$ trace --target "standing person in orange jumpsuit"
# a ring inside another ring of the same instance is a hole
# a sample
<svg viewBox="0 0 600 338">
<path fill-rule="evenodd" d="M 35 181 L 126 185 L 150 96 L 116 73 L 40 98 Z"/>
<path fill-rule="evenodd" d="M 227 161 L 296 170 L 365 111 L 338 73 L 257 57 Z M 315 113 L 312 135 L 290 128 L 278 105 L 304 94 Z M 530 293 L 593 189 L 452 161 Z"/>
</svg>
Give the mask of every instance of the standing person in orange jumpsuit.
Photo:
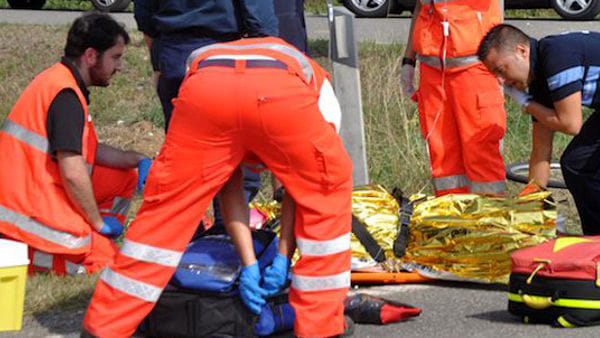
<svg viewBox="0 0 600 338">
<path fill-rule="evenodd" d="M 129 202 L 136 186 L 141 189 L 151 161 L 142 154 L 131 151 L 122 151 L 98 142 L 88 108 L 89 86 L 108 86 L 111 77 L 122 68 L 121 57 L 130 38 L 123 27 L 106 14 L 93 13 L 77 18 L 69 31 L 63 59 L 36 76 L 20 96 L 0 129 L 0 152 L 2 156 L 0 167 L 0 234 L 29 244 L 33 270 L 51 270 L 58 274 L 93 273 L 106 266 L 116 253 L 117 248 L 109 237 L 120 236 L 129 206 Z"/>
<path fill-rule="evenodd" d="M 452 193 L 480 193 L 505 194 L 505 171 L 500 149 L 501 143 L 506 127 L 506 114 L 503 107 L 503 96 L 499 85 L 495 78 L 478 59 L 476 54 L 479 43 L 488 30 L 502 20 L 500 0 L 419 0 L 415 8 L 401 72 L 401 83 L 403 94 L 417 102 L 421 129 L 428 146 L 434 190 L 437 196 Z M 418 91 L 413 88 L 416 60 L 420 61 L 420 79 Z"/>
<path fill-rule="evenodd" d="M 102 337 L 123 337 L 132 335 L 140 322 L 151 310 L 173 273 L 200 219 L 211 200 L 249 153 L 256 155 L 284 185 L 296 204 L 294 233 L 301 257 L 294 266 L 290 294 L 290 301 L 296 313 L 295 334 L 301 337 L 325 337 L 343 334 L 345 327 L 343 303 L 350 285 L 350 232 L 351 218 L 352 164 L 339 137 L 323 117 L 319 103 L 320 92 L 327 75 L 318 64 L 279 38 L 267 37 L 246 39 L 203 47 L 191 54 L 193 59 L 174 105 L 175 109 L 165 143 L 150 172 L 142 206 L 127 232 L 124 244 L 114 262 L 102 273 L 84 320 L 84 334 Z M 247 285 L 257 289 L 261 278 L 259 270 L 247 275 Z"/>
</svg>

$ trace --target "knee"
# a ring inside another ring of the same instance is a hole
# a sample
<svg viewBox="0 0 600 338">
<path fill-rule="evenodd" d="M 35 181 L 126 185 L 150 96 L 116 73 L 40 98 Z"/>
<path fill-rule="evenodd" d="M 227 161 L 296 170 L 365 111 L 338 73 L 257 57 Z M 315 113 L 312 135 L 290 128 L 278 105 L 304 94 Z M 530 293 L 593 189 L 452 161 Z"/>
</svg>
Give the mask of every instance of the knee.
<svg viewBox="0 0 600 338">
<path fill-rule="evenodd" d="M 560 160 L 560 164 L 562 173 L 565 180 L 574 178 L 575 177 L 580 173 L 577 169 L 576 160 L 573 155 L 569 151 L 565 151 L 561 157 Z"/>
<path fill-rule="evenodd" d="M 128 196 L 132 194 L 137 186 L 138 177 L 138 173 L 137 170 L 133 169 L 126 169 L 125 171 L 124 169 L 123 180 L 123 186 L 125 191 Z"/>
</svg>

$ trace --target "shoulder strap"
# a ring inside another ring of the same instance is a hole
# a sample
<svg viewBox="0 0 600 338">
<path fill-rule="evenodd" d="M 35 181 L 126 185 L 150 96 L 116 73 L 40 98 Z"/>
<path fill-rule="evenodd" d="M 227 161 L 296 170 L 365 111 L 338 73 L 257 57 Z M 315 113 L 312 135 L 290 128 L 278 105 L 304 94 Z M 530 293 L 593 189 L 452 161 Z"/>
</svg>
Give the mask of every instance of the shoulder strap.
<svg viewBox="0 0 600 338">
<path fill-rule="evenodd" d="M 369 232 L 364 224 L 357 218 L 353 214 L 352 219 L 352 231 L 366 250 L 370 255 L 376 262 L 380 263 L 386 260 L 385 253 L 381 247 Z"/>
</svg>

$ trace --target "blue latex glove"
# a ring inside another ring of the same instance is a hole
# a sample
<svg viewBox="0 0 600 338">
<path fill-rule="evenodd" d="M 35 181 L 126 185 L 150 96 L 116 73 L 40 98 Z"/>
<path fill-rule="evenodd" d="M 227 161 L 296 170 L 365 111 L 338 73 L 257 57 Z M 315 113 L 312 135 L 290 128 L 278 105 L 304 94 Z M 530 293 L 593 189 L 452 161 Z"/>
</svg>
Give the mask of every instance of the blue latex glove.
<svg viewBox="0 0 600 338">
<path fill-rule="evenodd" d="M 504 93 L 513 99 L 518 105 L 522 107 L 527 105 L 531 100 L 532 96 L 527 93 L 516 88 L 511 86 L 504 86 Z"/>
<path fill-rule="evenodd" d="M 142 158 L 138 163 L 138 179 L 137 188 L 139 191 L 143 191 L 146 181 L 152 162 L 153 161 L 149 158 Z"/>
<path fill-rule="evenodd" d="M 123 227 L 118 219 L 113 216 L 104 216 L 103 218 L 104 224 L 100 230 L 98 232 L 102 234 L 111 237 L 117 237 L 121 235 L 123 231 Z"/>
<path fill-rule="evenodd" d="M 291 262 L 287 257 L 277 253 L 271 265 L 266 268 L 264 272 L 262 286 L 267 293 L 267 295 L 273 295 L 279 292 L 286 284 L 290 266 Z"/>
<path fill-rule="evenodd" d="M 262 308 L 266 303 L 264 296 L 266 296 L 266 291 L 259 286 L 260 280 L 260 270 L 257 262 L 253 264 L 242 268 L 239 280 L 239 284 L 240 296 L 247 307 L 255 314 L 260 314 Z"/>
</svg>

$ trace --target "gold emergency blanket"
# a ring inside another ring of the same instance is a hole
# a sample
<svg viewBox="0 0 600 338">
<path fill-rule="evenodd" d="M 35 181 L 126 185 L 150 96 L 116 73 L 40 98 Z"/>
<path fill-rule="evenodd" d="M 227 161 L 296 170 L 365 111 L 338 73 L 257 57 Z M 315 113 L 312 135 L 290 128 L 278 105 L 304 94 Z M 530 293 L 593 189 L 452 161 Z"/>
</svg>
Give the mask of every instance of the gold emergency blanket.
<svg viewBox="0 0 600 338">
<path fill-rule="evenodd" d="M 382 187 L 378 185 L 372 186 L 355 187 L 352 194 L 352 214 L 360 220 L 366 227 L 368 231 L 381 247 L 390 263 L 394 261 L 393 244 L 397 236 L 399 217 L 398 213 L 399 209 L 399 203 Z M 353 233 L 351 239 L 351 243 L 352 257 L 359 258 L 371 259 L 371 257 L 360 242 Z"/>
<path fill-rule="evenodd" d="M 404 261 L 418 264 L 464 278 L 488 282 L 507 283 L 510 271 L 510 253 L 517 249 L 536 245 L 551 239 L 555 236 L 556 206 L 547 191 L 540 191 L 521 197 L 493 198 L 473 194 L 453 195 L 426 199 L 421 202 L 415 202 L 410 228 L 410 239 Z M 419 199 L 423 196 L 414 196 L 410 199 Z"/>
</svg>

